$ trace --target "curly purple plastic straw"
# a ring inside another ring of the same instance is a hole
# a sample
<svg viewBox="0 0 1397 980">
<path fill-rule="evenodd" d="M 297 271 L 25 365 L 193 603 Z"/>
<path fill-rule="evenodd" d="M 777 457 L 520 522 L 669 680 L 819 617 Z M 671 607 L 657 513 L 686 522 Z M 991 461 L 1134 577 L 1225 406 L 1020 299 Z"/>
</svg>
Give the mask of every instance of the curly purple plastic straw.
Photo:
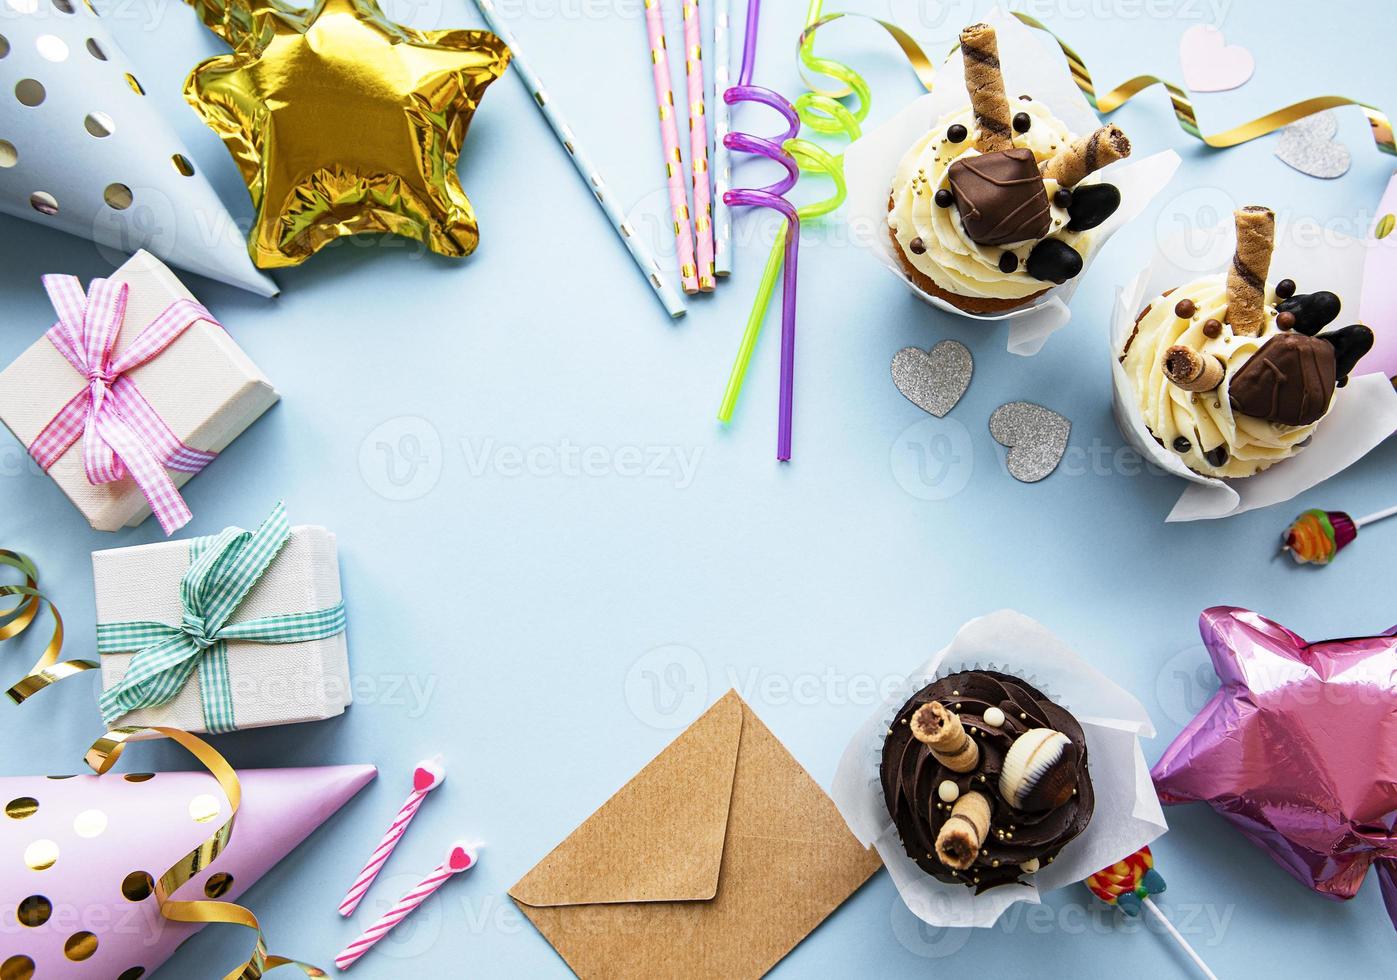
<svg viewBox="0 0 1397 980">
<path fill-rule="evenodd" d="M 749 0 L 742 63 L 737 85 L 728 88 L 722 95 L 726 103 L 757 102 L 774 109 L 787 119 L 787 131 L 775 140 L 734 132 L 724 136 L 724 145 L 734 151 L 763 156 L 780 163 L 787 173 L 783 178 L 762 188 L 741 188 L 725 191 L 724 200 L 729 206 L 738 205 L 764 207 L 781 212 L 787 223 L 784 253 L 777 458 L 785 462 L 791 458 L 797 266 L 799 239 L 799 219 L 795 207 L 783 198 L 794 187 L 799 175 L 797 164 L 781 147 L 784 142 L 795 137 L 800 129 L 799 117 L 789 101 L 774 91 L 751 85 L 761 0 Z"/>
</svg>

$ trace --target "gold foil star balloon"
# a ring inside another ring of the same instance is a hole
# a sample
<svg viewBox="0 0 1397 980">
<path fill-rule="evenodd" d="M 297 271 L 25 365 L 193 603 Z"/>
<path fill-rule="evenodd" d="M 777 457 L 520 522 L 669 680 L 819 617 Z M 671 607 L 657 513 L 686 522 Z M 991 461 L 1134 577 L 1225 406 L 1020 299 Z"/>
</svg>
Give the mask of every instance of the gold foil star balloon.
<svg viewBox="0 0 1397 980">
<path fill-rule="evenodd" d="M 473 210 L 455 171 L 468 124 L 487 86 L 506 69 L 510 51 L 494 33 L 472 30 L 416 31 L 389 21 L 374 0 L 319 0 L 307 11 L 274 0 L 189 0 L 207 26 L 235 49 L 197 65 L 186 81 L 184 95 L 232 153 L 251 194 L 256 214 L 248 245 L 251 258 L 261 268 L 296 265 L 339 236 L 386 232 L 420 240 L 442 255 L 460 257 L 474 251 L 479 237 Z"/>
</svg>

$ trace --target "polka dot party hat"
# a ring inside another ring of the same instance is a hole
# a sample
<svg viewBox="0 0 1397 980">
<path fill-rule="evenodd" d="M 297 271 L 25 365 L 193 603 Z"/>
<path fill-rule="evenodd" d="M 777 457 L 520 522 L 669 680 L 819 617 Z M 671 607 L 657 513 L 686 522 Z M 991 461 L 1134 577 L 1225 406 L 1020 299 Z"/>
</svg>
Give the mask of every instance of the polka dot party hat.
<svg viewBox="0 0 1397 980">
<path fill-rule="evenodd" d="M 111 773 L 104 776 L 0 777 L 0 918 L 0 976 L 7 980 L 33 980 L 85 976 L 132 980 L 149 975 L 201 926 L 163 919 L 153 894 L 154 878 L 211 834 L 228 815 L 228 803 L 214 777 L 204 772 Z M 234 900 L 374 778 L 374 766 L 354 766 L 240 771 L 242 802 L 232 839 L 225 851 L 174 894 L 173 898 Z"/>
<path fill-rule="evenodd" d="M 277 293 L 275 284 L 251 264 L 243 234 L 141 81 L 138 69 L 124 56 L 94 8 L 82 0 L 0 0 L 0 211 L 95 241 L 102 256 L 115 265 L 142 247 L 173 265 L 268 297 Z"/>
</svg>

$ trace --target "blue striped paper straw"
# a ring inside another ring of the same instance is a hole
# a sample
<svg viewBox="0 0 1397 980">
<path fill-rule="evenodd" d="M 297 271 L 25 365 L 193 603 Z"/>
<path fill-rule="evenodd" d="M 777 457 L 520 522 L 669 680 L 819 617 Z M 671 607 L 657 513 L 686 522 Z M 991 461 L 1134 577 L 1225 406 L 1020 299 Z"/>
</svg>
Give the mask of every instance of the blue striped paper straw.
<svg viewBox="0 0 1397 980">
<path fill-rule="evenodd" d="M 500 37 L 511 51 L 513 66 L 568 155 L 578 173 L 586 183 L 640 270 L 671 317 L 677 318 L 686 314 L 686 307 L 680 291 L 656 261 L 651 251 L 622 212 L 601 176 L 579 143 L 571 128 L 551 102 L 541 81 L 529 65 L 516 39 L 499 18 L 491 0 L 473 0 L 492 31 Z"/>
</svg>

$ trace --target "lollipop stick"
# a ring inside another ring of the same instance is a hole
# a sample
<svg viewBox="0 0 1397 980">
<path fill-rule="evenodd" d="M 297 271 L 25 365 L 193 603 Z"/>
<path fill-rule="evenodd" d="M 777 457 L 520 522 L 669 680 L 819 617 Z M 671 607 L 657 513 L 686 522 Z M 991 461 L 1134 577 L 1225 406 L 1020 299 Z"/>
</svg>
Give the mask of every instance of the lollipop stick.
<svg viewBox="0 0 1397 980">
<path fill-rule="evenodd" d="M 1207 965 L 1159 908 L 1154 903 L 1150 897 L 1146 896 L 1142 900 L 1143 905 L 1158 921 L 1192 961 L 1202 974 L 1211 980 L 1217 980 L 1216 976 Z"/>
<path fill-rule="evenodd" d="M 1384 519 L 1392 516 L 1397 515 L 1397 506 L 1393 506 L 1369 515 L 1355 521 L 1355 527 L 1361 527 Z"/>
</svg>

